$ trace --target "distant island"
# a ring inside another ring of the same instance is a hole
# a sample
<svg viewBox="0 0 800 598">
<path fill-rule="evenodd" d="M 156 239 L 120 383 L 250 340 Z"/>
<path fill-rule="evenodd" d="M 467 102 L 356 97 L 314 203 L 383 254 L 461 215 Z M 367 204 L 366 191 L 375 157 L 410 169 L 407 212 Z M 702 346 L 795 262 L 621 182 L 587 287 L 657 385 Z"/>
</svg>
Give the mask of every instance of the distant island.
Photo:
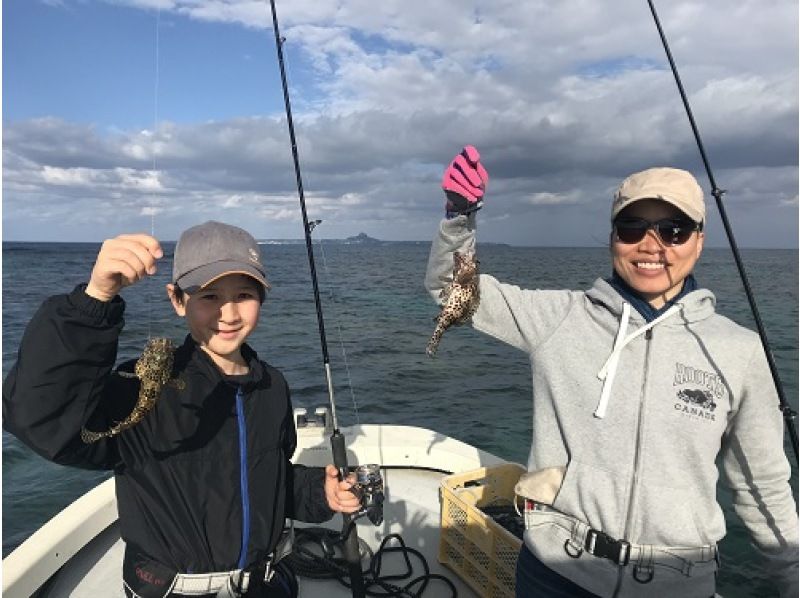
<svg viewBox="0 0 800 598">
<path fill-rule="evenodd" d="M 370 246 L 389 245 L 430 245 L 431 240 L 385 240 L 374 238 L 363 232 L 341 239 L 316 237 L 311 239 L 315 243 L 322 243 L 328 245 L 366 245 Z M 17 249 L 22 250 L 34 245 L 43 244 L 86 245 L 97 246 L 101 241 L 43 241 L 21 240 L 10 240 L 4 239 L 2 243 L 4 249 Z M 272 239 L 258 239 L 257 243 L 261 245 L 304 245 L 306 241 L 302 238 L 286 238 L 282 239 L 274 238 Z M 511 246 L 506 243 L 483 241 L 480 246 Z M 161 240 L 164 245 L 175 246 L 175 240 Z"/>
<path fill-rule="evenodd" d="M 365 233 L 362 232 L 358 234 L 359 235 L 348 237 L 340 242 L 347 244 L 371 244 L 382 243 L 382 241 L 369 236 Z"/>
<path fill-rule="evenodd" d="M 314 241 L 326 244 L 351 245 L 376 245 L 402 243 L 412 244 L 429 243 L 429 241 L 387 241 L 374 238 L 361 231 L 359 234 L 342 239 L 314 239 Z M 304 244 L 306 239 L 266 239 L 258 241 L 258 243 L 267 245 L 274 244 Z"/>
<path fill-rule="evenodd" d="M 348 245 L 373 245 L 402 244 L 429 245 L 431 241 L 392 241 L 377 239 L 363 232 L 343 239 L 331 239 L 327 238 L 321 239 L 313 239 L 314 242 L 321 242 L 325 244 Z M 269 245 L 283 245 L 304 244 L 306 239 L 262 239 L 258 240 L 258 244 Z M 508 245 L 504 243 L 483 242 L 482 245 Z"/>
</svg>

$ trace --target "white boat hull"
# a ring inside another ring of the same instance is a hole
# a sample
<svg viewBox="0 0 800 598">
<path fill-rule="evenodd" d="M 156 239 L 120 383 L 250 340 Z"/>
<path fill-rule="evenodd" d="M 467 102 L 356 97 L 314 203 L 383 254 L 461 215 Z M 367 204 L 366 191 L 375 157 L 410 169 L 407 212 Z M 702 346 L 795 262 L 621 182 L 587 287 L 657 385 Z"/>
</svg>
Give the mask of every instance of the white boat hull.
<svg viewBox="0 0 800 598">
<path fill-rule="evenodd" d="M 448 472 L 459 472 L 502 463 L 502 459 L 451 438 L 423 428 L 385 425 L 361 425 L 341 430 L 346 440 L 349 465 L 375 463 L 382 464 L 385 489 L 384 522 L 376 527 L 363 517 L 358 523 L 358 536 L 375 551 L 387 534 L 399 534 L 407 545 L 423 553 L 432 572 L 446 575 L 457 587 L 459 596 L 475 596 L 473 592 L 437 561 L 439 541 L 439 491 L 441 479 Z M 121 568 L 124 545 L 119 536 L 113 478 L 95 488 L 66 508 L 30 537 L 3 561 L 3 598 L 27 598 L 33 595 L 59 597 L 95 598 L 99 596 L 123 596 L 121 584 Z M 311 425 L 298 428 L 298 446 L 294 461 L 316 467 L 332 462 L 329 427 Z M 351 591 L 335 580 L 313 580 L 300 577 L 300 596 L 351 596 Z M 425 596 L 451 596 L 450 590 L 444 583 L 433 581 Z M 326 526 L 341 529 L 341 518 L 337 516 Z M 387 561 L 384 568 L 393 566 Z"/>
</svg>

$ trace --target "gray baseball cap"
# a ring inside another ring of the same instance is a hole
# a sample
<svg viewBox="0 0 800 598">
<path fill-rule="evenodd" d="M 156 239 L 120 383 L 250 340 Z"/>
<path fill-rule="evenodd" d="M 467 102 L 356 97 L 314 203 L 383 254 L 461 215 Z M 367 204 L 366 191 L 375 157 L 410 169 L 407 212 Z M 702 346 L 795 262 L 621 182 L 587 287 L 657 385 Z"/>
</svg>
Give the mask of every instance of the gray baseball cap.
<svg viewBox="0 0 800 598">
<path fill-rule="evenodd" d="M 205 287 L 221 277 L 230 274 L 243 274 L 254 278 L 268 290 L 270 287 L 266 279 L 265 269 L 262 265 L 258 243 L 250 234 L 241 228 L 215 221 L 209 221 L 188 229 L 182 233 L 175 248 L 172 280 L 177 286 L 190 294 Z"/>
</svg>

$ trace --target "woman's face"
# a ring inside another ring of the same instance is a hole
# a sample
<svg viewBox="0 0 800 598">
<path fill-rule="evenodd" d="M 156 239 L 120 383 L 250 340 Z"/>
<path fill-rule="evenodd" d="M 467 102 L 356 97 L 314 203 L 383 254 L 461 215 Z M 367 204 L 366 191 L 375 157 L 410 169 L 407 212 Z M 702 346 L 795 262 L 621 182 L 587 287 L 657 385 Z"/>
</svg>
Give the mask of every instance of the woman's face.
<svg viewBox="0 0 800 598">
<path fill-rule="evenodd" d="M 685 279 L 692 271 L 702 251 L 704 235 L 701 231 L 695 231 L 685 243 L 672 246 L 665 244 L 654 229 L 649 229 L 639 242 L 626 244 L 618 239 L 615 230 L 611 234 L 611 249 L 614 270 L 630 286 L 644 297 L 657 310 L 680 292 Z M 619 216 L 638 218 L 642 218 L 650 222 L 672 218 L 688 219 L 680 210 L 668 203 L 660 200 L 649 199 L 635 202 L 621 212 Z"/>
</svg>

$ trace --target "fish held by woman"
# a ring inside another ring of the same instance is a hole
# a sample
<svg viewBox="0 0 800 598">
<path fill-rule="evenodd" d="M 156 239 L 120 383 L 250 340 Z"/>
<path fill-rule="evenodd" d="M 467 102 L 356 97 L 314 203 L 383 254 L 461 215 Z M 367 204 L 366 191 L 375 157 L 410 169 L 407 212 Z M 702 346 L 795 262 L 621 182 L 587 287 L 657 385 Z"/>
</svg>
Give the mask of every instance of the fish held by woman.
<svg viewBox="0 0 800 598">
<path fill-rule="evenodd" d="M 436 326 L 426 348 L 427 355 L 433 358 L 444 333 L 449 327 L 466 323 L 475 313 L 479 305 L 479 263 L 474 252 L 461 253 L 457 251 L 453 254 L 454 261 L 453 280 L 441 291 L 442 306 L 439 316 L 435 318 Z"/>
<path fill-rule="evenodd" d="M 103 438 L 108 438 L 116 435 L 140 422 L 144 417 L 155 405 L 164 387 L 170 383 L 179 388 L 183 387 L 183 382 L 177 379 L 171 379 L 174 360 L 175 347 L 170 339 L 159 337 L 149 340 L 135 365 L 133 374 L 119 372 L 122 376 L 134 377 L 140 379 L 140 386 L 137 402 L 129 415 L 124 419 L 103 432 L 95 432 L 82 428 L 81 433 L 81 439 L 87 444 L 95 442 Z"/>
</svg>

